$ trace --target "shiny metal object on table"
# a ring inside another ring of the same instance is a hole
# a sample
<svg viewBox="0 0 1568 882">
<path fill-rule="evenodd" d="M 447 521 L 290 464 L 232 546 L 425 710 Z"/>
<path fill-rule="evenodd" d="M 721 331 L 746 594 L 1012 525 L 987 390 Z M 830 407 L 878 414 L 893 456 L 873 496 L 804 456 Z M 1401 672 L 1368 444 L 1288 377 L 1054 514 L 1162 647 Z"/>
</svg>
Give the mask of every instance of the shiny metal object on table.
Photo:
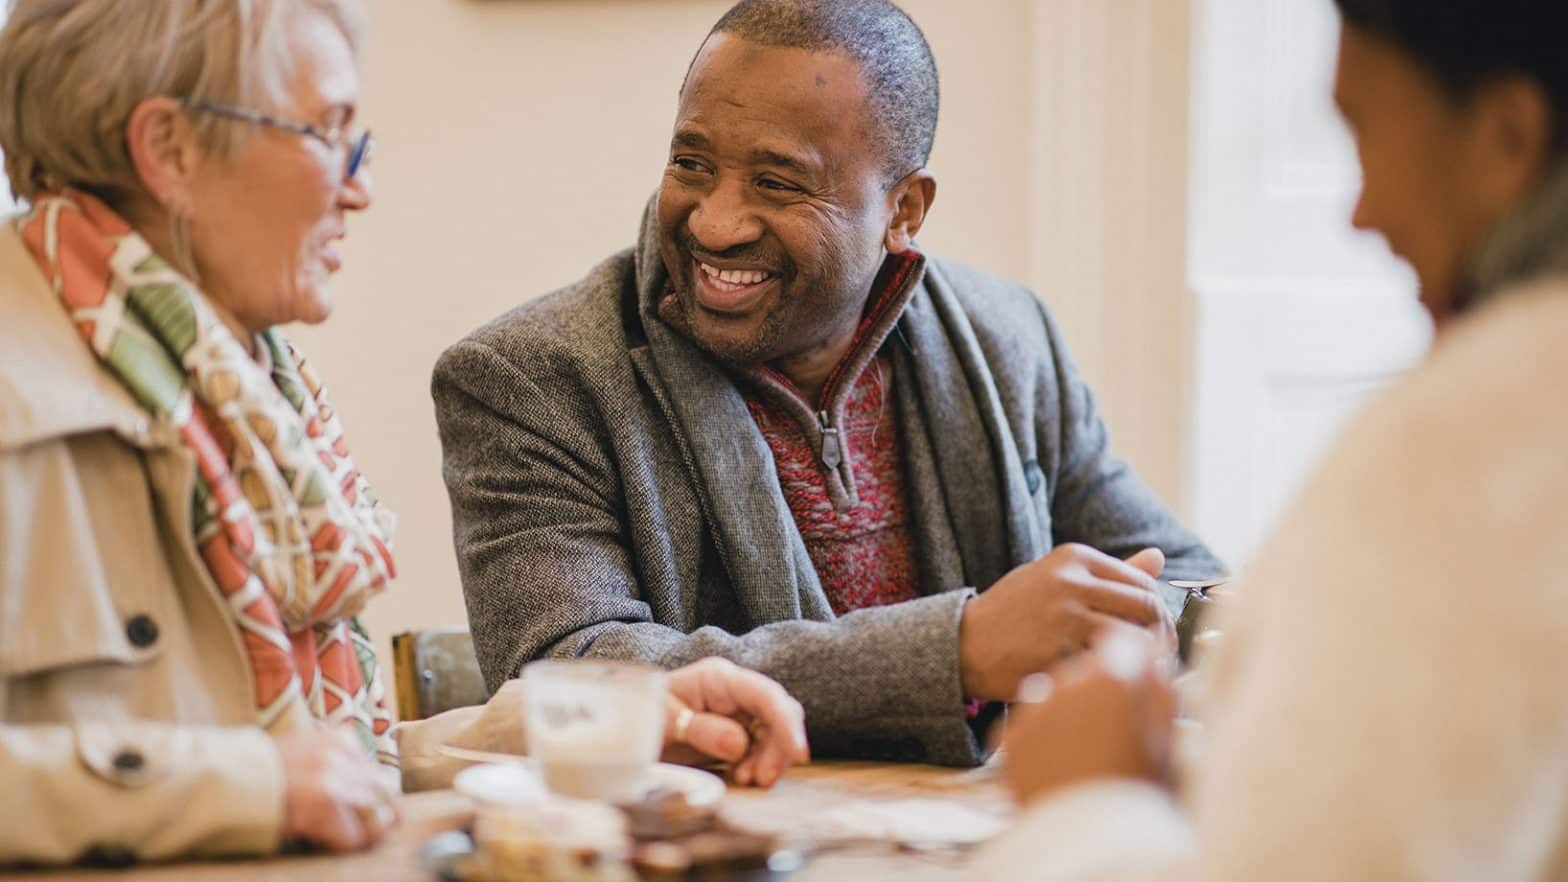
<svg viewBox="0 0 1568 882">
<path fill-rule="evenodd" d="M 1226 577 L 1199 581 L 1172 580 L 1168 584 L 1177 589 L 1184 590 L 1186 594 L 1181 613 L 1176 622 L 1179 656 L 1184 665 L 1191 662 L 1195 639 L 1205 628 L 1203 621 L 1210 614 L 1217 603 L 1221 603 L 1228 592 L 1213 591 L 1231 581 Z"/>
</svg>

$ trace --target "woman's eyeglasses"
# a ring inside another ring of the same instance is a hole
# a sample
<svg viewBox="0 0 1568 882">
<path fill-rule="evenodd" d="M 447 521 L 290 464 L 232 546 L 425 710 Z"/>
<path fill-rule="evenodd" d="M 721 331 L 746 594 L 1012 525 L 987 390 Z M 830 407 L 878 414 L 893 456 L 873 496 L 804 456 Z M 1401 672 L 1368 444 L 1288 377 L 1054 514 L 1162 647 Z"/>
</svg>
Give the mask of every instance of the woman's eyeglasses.
<svg viewBox="0 0 1568 882">
<path fill-rule="evenodd" d="M 368 166 L 374 149 L 374 141 L 368 129 L 355 134 L 346 133 L 339 127 L 328 128 L 281 119 L 252 110 L 203 100 L 180 98 L 180 104 L 187 109 L 210 113 L 214 115 L 292 132 L 314 138 L 329 146 L 347 148 L 345 180 L 352 180 L 361 168 Z"/>
</svg>

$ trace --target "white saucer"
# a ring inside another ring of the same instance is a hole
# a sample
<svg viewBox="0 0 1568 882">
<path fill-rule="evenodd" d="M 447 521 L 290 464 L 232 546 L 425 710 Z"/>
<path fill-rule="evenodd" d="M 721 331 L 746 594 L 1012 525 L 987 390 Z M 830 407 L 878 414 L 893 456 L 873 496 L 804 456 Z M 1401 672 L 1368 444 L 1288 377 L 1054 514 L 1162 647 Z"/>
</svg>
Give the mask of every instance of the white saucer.
<svg viewBox="0 0 1568 882">
<path fill-rule="evenodd" d="M 541 801 L 549 795 L 536 761 L 529 757 L 507 754 L 495 754 L 441 746 L 440 751 L 457 758 L 484 762 L 463 770 L 454 777 L 454 789 L 480 802 L 492 804 L 526 804 Z M 643 795 L 655 790 L 669 790 L 683 794 L 688 805 L 694 808 L 718 807 L 725 793 L 725 782 L 716 776 L 698 769 L 658 762 L 650 767 L 643 783 Z"/>
<path fill-rule="evenodd" d="M 531 769 L 521 764 L 509 762 L 471 766 L 457 773 L 453 781 L 454 789 L 482 804 L 499 805 L 535 804 L 544 800 L 549 795 L 541 778 Z"/>
</svg>

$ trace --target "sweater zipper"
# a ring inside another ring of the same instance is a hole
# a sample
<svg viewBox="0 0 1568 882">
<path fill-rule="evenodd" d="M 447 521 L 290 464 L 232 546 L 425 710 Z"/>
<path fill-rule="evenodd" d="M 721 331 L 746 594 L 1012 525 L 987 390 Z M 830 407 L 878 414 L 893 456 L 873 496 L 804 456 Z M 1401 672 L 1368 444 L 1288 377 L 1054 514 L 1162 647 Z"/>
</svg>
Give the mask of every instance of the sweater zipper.
<svg viewBox="0 0 1568 882">
<path fill-rule="evenodd" d="M 831 471 L 836 471 L 842 462 L 842 452 L 839 429 L 831 425 L 828 411 L 819 411 L 817 415 L 822 435 L 819 457 L 823 465 Z"/>
</svg>

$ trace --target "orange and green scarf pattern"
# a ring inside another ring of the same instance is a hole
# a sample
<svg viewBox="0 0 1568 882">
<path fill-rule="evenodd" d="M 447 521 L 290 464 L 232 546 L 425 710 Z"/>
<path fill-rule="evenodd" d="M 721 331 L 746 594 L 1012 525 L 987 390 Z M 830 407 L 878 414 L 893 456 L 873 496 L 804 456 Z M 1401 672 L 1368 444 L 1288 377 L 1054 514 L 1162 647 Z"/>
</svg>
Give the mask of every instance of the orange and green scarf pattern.
<svg viewBox="0 0 1568 882">
<path fill-rule="evenodd" d="M 106 204 L 83 192 L 42 193 L 18 222 L 24 242 L 93 352 L 151 416 L 172 426 L 196 460 L 193 520 L 196 544 L 240 631 L 254 676 L 254 695 L 259 724 L 273 732 L 288 731 L 316 720 L 356 728 L 369 751 L 395 762 L 389 731 L 392 722 L 372 645 L 355 617 L 368 600 L 386 588 L 395 574 L 390 542 L 396 518 L 377 501 L 349 454 L 339 421 L 315 372 L 274 327 L 257 336 L 257 357 L 249 355 L 203 295 Z"/>
</svg>

